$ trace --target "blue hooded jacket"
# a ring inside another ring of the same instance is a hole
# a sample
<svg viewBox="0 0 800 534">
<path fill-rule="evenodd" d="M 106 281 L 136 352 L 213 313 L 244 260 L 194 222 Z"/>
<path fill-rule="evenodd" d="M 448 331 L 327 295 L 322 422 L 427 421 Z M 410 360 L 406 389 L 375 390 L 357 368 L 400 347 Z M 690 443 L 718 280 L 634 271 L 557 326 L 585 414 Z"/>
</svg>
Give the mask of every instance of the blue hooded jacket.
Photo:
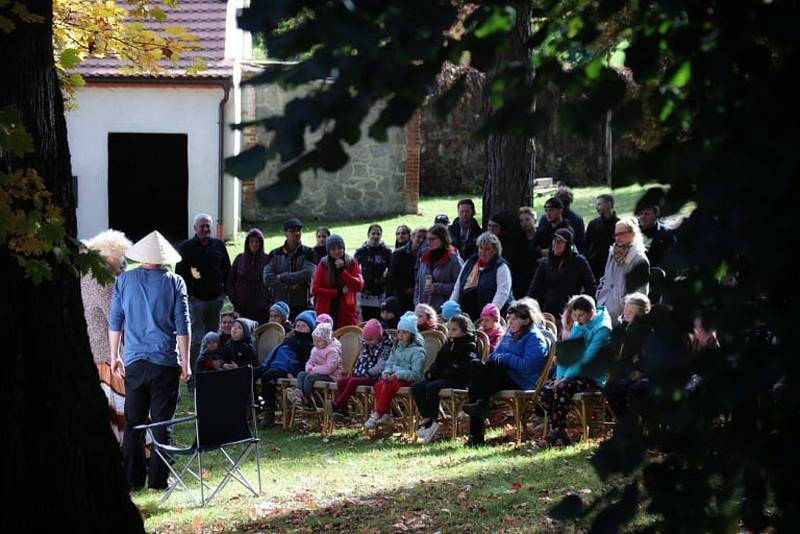
<svg viewBox="0 0 800 534">
<path fill-rule="evenodd" d="M 508 376 L 522 389 L 532 389 L 540 375 L 548 354 L 548 341 L 539 329 L 533 325 L 527 332 L 516 339 L 510 331 L 503 337 L 495 352 L 490 355 L 488 360 L 498 362 L 508 368 Z"/>
<path fill-rule="evenodd" d="M 607 365 L 590 365 L 604 347 L 610 345 L 612 327 L 611 318 L 605 307 L 598 305 L 595 316 L 587 325 L 582 325 L 576 322 L 569 334 L 569 339 L 584 338 L 586 343 L 583 355 L 578 361 L 569 366 L 557 365 L 556 374 L 557 379 L 565 379 L 577 377 L 591 378 L 600 386 L 604 386 L 607 376 Z"/>
<path fill-rule="evenodd" d="M 293 335 L 285 338 L 282 343 L 275 348 L 265 359 L 261 365 L 259 376 L 267 369 L 272 368 L 278 369 L 294 376 L 304 369 L 305 364 L 309 357 L 313 342 L 311 333 L 300 333 L 295 331 Z"/>
</svg>

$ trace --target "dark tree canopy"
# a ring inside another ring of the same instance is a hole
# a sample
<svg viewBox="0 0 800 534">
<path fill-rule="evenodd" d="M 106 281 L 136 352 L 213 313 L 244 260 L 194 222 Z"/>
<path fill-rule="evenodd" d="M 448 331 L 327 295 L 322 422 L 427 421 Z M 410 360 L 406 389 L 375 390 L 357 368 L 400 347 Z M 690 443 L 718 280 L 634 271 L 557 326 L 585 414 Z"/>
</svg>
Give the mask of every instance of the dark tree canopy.
<svg viewBox="0 0 800 534">
<path fill-rule="evenodd" d="M 637 182 L 665 184 L 648 191 L 641 204 L 659 204 L 666 215 L 691 202 L 695 208 L 679 229 L 679 244 L 670 257 L 669 270 L 678 276 L 664 290 L 672 310 L 663 314 L 651 349 L 653 396 L 618 423 L 613 436 L 597 452 L 593 463 L 612 489 L 588 507 L 574 498 L 553 512 L 560 518 L 587 515 L 601 532 L 632 520 L 642 502 L 656 519 L 653 530 L 726 531 L 739 528 L 788 530 L 798 523 L 794 497 L 798 459 L 791 449 L 798 406 L 796 302 L 800 302 L 794 257 L 799 233 L 793 229 L 798 198 L 796 112 L 798 45 L 796 28 L 800 6 L 793 1 L 749 2 L 540 1 L 533 4 L 530 61 L 499 61 L 513 45 L 520 9 L 516 2 L 484 2 L 464 8 L 450 1 L 265 1 L 254 1 L 239 20 L 244 28 L 261 34 L 273 59 L 303 58 L 299 63 L 267 71 L 252 83 L 317 84 L 318 90 L 288 104 L 284 114 L 259 123 L 276 135 L 268 147 L 255 148 L 229 162 L 232 173 L 252 177 L 268 159 L 278 157 L 284 165 L 279 182 L 268 191 L 286 199 L 300 190 L 299 173 L 307 169 L 337 169 L 347 160 L 342 143 L 354 144 L 369 107 L 379 102 L 386 106 L 368 132 L 380 140 L 388 126 L 402 126 L 426 98 L 444 61 L 466 62 L 488 74 L 488 96 L 494 111 L 478 135 L 534 137 L 552 119 L 546 106 L 534 106 L 538 94 L 553 86 L 565 97 L 558 114 L 565 127 L 587 133 L 613 109 L 615 131 L 628 133 L 640 149 L 631 157 L 614 165 L 612 180 L 616 186 Z M 717 330 L 723 348 L 686 357 L 682 341 L 697 314 Z M 456 101 L 463 84 L 457 83 L 438 101 L 443 114 Z M 305 147 L 303 133 L 319 130 L 325 133 L 312 147 Z M 690 395 L 684 387 L 694 373 L 703 379 Z M 610 57 L 623 55 L 625 66 L 611 65 Z"/>
</svg>

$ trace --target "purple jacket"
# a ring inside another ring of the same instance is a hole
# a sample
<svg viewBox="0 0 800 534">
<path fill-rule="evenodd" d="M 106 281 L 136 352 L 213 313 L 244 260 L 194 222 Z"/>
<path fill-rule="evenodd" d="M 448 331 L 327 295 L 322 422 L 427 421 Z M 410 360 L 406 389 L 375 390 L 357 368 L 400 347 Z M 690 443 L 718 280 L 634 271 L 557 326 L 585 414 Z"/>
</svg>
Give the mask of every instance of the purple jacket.
<svg viewBox="0 0 800 534">
<path fill-rule="evenodd" d="M 227 280 L 227 293 L 236 311 L 242 316 L 256 321 L 260 324 L 268 322 L 271 302 L 268 292 L 262 281 L 262 275 L 264 268 L 268 262 L 268 257 L 264 251 L 264 240 L 262 232 L 257 229 L 251 229 L 246 236 L 244 247 L 244 251 L 235 258 Z M 255 236 L 260 241 L 260 249 L 255 253 L 251 253 L 248 248 L 248 241 L 251 236 Z"/>
</svg>

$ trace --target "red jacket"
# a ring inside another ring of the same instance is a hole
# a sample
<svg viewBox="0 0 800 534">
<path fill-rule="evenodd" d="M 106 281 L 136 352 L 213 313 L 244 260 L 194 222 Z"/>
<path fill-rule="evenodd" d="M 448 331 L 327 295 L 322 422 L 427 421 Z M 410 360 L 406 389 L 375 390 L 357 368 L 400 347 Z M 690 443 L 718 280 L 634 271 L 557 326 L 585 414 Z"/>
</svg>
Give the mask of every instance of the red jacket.
<svg viewBox="0 0 800 534">
<path fill-rule="evenodd" d="M 356 308 L 356 294 L 363 290 L 364 284 L 360 266 L 356 259 L 352 259 L 350 267 L 342 270 L 340 277 L 348 292 L 341 295 L 338 299 L 338 307 L 335 327 L 338 328 L 343 326 L 354 325 L 358 324 L 358 312 Z M 331 302 L 339 295 L 338 288 L 333 287 L 330 278 L 327 265 L 328 257 L 324 257 L 315 269 L 312 281 L 312 293 L 315 298 L 315 310 L 318 315 L 324 313 L 331 314 Z"/>
</svg>

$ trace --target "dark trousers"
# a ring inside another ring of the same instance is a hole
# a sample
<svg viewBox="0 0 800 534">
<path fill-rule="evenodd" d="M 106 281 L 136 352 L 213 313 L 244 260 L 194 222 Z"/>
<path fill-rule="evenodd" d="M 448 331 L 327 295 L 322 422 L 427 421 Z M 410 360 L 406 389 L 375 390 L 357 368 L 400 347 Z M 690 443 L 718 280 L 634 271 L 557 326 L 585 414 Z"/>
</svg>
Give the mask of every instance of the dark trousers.
<svg viewBox="0 0 800 534">
<path fill-rule="evenodd" d="M 414 399 L 423 418 L 433 419 L 434 420 L 438 418 L 439 408 L 439 391 L 446 388 L 462 388 L 466 385 L 461 381 L 456 381 L 445 378 L 426 380 L 425 379 L 413 384 L 411 388 Z"/>
<path fill-rule="evenodd" d="M 645 396 L 649 388 L 649 381 L 646 377 L 638 380 L 631 380 L 628 378 L 620 378 L 620 379 L 609 381 L 604 388 L 603 393 L 611 409 L 616 417 L 620 418 L 625 415 L 629 406 L 633 400 Z"/>
<path fill-rule="evenodd" d="M 147 423 L 148 414 L 152 423 L 168 420 L 174 416 L 178 395 L 180 368 L 156 365 L 144 360 L 139 360 L 125 367 L 125 431 L 122 444 L 123 462 L 129 488 L 133 490 L 143 487 L 147 475 L 149 488 L 162 489 L 167 488 L 168 468 L 154 451 L 151 455 L 147 469 L 144 446 L 145 438 L 144 431 L 132 430 L 134 426 Z M 166 426 L 152 429 L 155 440 L 163 444 L 170 443 L 171 435 Z"/>
<path fill-rule="evenodd" d="M 470 382 L 468 390 L 469 399 L 471 403 L 480 401 L 488 404 L 490 397 L 498 391 L 510 389 L 520 389 L 519 385 L 514 382 L 508 375 L 506 367 L 494 361 L 483 362 L 479 360 L 472 360 L 470 364 Z M 470 436 L 482 438 L 484 434 L 484 418 L 470 417 Z"/>
<path fill-rule="evenodd" d="M 254 370 L 254 380 L 261 379 L 261 395 L 264 400 L 265 410 L 270 410 L 274 412 L 276 405 L 276 401 L 275 380 L 279 378 L 285 378 L 289 375 L 284 371 L 274 368 L 265 368 L 259 367 Z"/>
<path fill-rule="evenodd" d="M 217 333 L 219 330 L 220 313 L 223 306 L 224 297 L 221 296 L 217 298 L 209 301 L 202 300 L 195 297 L 190 297 L 189 301 L 191 325 L 191 332 L 190 363 L 193 376 L 197 371 L 196 362 L 201 348 L 202 340 L 205 334 L 212 331 Z M 194 381 L 190 380 L 190 387 Z"/>
<path fill-rule="evenodd" d="M 367 321 L 374 318 L 380 321 L 381 317 L 380 316 L 381 311 L 380 307 L 365 306 L 361 306 L 362 321 Z"/>
</svg>

